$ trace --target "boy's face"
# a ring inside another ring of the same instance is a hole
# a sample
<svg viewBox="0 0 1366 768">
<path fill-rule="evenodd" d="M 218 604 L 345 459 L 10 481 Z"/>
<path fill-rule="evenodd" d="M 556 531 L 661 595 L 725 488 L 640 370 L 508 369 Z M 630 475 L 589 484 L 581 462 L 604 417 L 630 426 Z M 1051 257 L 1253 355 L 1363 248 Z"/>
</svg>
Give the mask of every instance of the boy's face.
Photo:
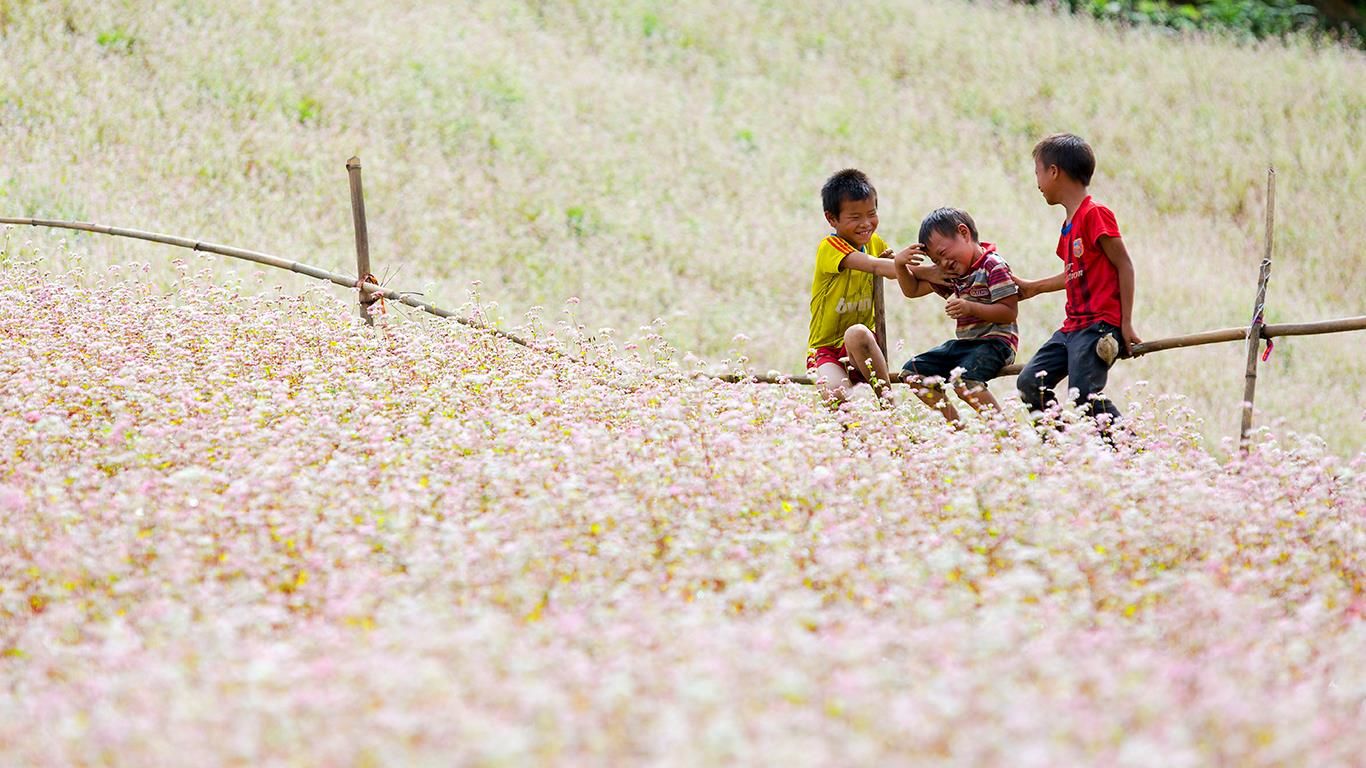
<svg viewBox="0 0 1366 768">
<path fill-rule="evenodd" d="M 946 236 L 935 230 L 931 230 L 928 241 L 925 245 L 929 256 L 943 271 L 946 276 L 953 278 L 960 278 L 967 274 L 979 256 L 979 248 L 966 225 L 960 224 L 951 236 Z"/>
<path fill-rule="evenodd" d="M 860 247 L 867 245 L 878 227 L 877 202 L 876 195 L 864 200 L 846 200 L 841 203 L 838 217 L 826 212 L 826 219 L 837 235 L 854 245 Z"/>
<path fill-rule="evenodd" d="M 1057 186 L 1061 170 L 1055 165 L 1045 167 L 1042 161 L 1035 157 L 1035 172 L 1037 187 L 1048 204 L 1053 205 L 1058 204 Z"/>
</svg>

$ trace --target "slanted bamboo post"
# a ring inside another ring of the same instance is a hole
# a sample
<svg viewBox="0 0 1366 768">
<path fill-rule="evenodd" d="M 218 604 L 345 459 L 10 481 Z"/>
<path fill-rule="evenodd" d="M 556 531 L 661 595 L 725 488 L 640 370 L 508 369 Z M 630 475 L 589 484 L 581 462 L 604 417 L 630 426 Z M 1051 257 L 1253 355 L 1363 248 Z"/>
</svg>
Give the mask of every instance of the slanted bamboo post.
<svg viewBox="0 0 1366 768">
<path fill-rule="evenodd" d="M 1274 235 L 1275 181 L 1274 167 L 1268 167 L 1267 200 L 1264 255 L 1262 260 L 1252 319 L 1247 336 L 1247 361 L 1239 443 L 1241 451 L 1246 452 L 1248 448 L 1248 434 L 1252 427 L 1253 405 L 1255 395 L 1258 360 L 1263 333 L 1265 298 L 1270 274 Z"/>
<path fill-rule="evenodd" d="M 349 179 L 352 206 L 357 258 L 357 281 L 359 309 L 360 315 L 367 325 L 373 326 L 374 321 L 369 309 L 379 297 L 365 288 L 366 283 L 378 284 L 371 271 L 368 244 L 368 234 L 363 196 L 360 159 L 354 155 L 346 163 Z"/>
</svg>

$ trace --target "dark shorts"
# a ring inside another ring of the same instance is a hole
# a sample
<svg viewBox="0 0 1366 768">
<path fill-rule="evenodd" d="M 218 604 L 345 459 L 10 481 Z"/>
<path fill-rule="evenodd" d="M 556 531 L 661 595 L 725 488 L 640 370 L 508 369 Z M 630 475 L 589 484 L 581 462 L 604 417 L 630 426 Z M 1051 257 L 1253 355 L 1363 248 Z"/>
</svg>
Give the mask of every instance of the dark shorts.
<svg viewBox="0 0 1366 768">
<path fill-rule="evenodd" d="M 949 380 L 954 369 L 962 367 L 962 380 L 986 383 L 995 377 L 1014 358 L 1014 351 L 1006 341 L 989 337 L 988 339 L 950 340 L 930 350 L 916 356 L 905 364 L 904 369 L 907 374 L 923 377 L 939 377 Z"/>
<path fill-rule="evenodd" d="M 1094 414 L 1107 413 L 1114 417 L 1120 416 L 1117 407 L 1102 394 L 1111 365 L 1105 363 L 1096 350 L 1099 339 L 1107 334 L 1122 338 L 1119 328 L 1104 322 L 1100 322 L 1072 332 L 1058 331 L 1040 348 L 1026 365 L 1017 379 L 1017 387 L 1023 400 L 1032 410 L 1041 411 L 1055 404 L 1058 399 L 1054 389 L 1065 376 L 1068 380 L 1070 389 L 1076 389 L 1078 403 Z"/>
</svg>

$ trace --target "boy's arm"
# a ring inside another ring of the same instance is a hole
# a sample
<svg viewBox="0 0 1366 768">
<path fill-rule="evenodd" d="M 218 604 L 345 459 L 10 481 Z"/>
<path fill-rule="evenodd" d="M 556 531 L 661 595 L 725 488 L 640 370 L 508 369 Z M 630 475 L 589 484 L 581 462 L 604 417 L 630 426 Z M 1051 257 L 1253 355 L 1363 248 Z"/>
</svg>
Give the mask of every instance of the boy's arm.
<svg viewBox="0 0 1366 768">
<path fill-rule="evenodd" d="M 1126 345 L 1130 346 L 1142 342 L 1132 326 L 1132 315 L 1135 281 L 1135 273 L 1131 259 L 1121 237 L 1103 235 L 1097 239 L 1101 249 L 1117 271 L 1120 295 L 1121 317 L 1121 334 Z"/>
<path fill-rule="evenodd" d="M 919 268 L 913 265 L 918 264 L 923 255 L 923 247 L 919 244 L 914 244 L 899 252 L 894 257 L 894 264 L 896 268 L 896 278 L 904 296 L 908 298 L 917 298 L 929 294 L 933 289 L 929 283 L 920 279 L 917 274 Z"/>
<path fill-rule="evenodd" d="M 934 263 L 911 267 L 910 272 L 920 281 L 947 287 L 951 287 L 950 281 L 944 274 L 942 268 Z"/>
<path fill-rule="evenodd" d="M 889 258 L 876 257 L 857 251 L 846 254 L 840 264 L 840 269 L 850 269 L 869 273 L 888 279 L 897 279 L 894 261 L 890 257 L 892 253 L 890 248 L 882 253 Z"/>
<path fill-rule="evenodd" d="M 1065 271 L 1053 276 L 1032 281 L 1012 276 L 1012 278 L 1019 288 L 1019 299 L 1023 300 L 1031 298 L 1041 293 L 1054 292 L 1064 290 L 1066 282 L 1066 275 Z"/>
<path fill-rule="evenodd" d="M 1005 324 L 1011 323 L 1017 320 L 1019 295 L 1011 295 L 989 304 L 962 299 L 958 297 L 950 297 L 946 303 L 945 311 L 948 316 L 954 319 L 969 315 L 990 323 Z"/>
</svg>

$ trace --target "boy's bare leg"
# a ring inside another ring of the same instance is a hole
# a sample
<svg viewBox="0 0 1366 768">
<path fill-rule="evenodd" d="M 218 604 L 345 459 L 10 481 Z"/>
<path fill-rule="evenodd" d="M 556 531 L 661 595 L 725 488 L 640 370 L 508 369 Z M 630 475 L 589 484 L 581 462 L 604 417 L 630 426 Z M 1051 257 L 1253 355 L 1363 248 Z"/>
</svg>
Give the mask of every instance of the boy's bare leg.
<svg viewBox="0 0 1366 768">
<path fill-rule="evenodd" d="M 876 389 L 880 394 L 890 383 L 887 364 L 874 334 L 865 326 L 858 323 L 847 330 L 844 337 L 844 345 L 852 362 L 869 383 L 877 382 Z"/>
<path fill-rule="evenodd" d="M 932 410 L 941 413 L 950 424 L 959 425 L 960 421 L 958 413 L 952 404 L 947 400 L 943 390 L 939 387 L 918 382 L 912 385 L 915 395 Z"/>
<path fill-rule="evenodd" d="M 825 401 L 837 404 L 847 401 L 852 382 L 843 366 L 835 363 L 824 363 L 815 370 L 814 377 L 817 389 Z"/>
<path fill-rule="evenodd" d="M 964 381 L 957 384 L 955 388 L 958 395 L 978 413 L 984 413 L 989 410 L 997 413 L 1001 411 L 999 404 L 984 383 L 980 382 Z"/>
<path fill-rule="evenodd" d="M 984 382 L 968 381 L 962 381 L 956 387 L 956 392 L 964 401 L 969 403 L 988 425 L 995 429 L 999 436 L 1014 434 L 1013 427 L 998 403 Z"/>
</svg>

